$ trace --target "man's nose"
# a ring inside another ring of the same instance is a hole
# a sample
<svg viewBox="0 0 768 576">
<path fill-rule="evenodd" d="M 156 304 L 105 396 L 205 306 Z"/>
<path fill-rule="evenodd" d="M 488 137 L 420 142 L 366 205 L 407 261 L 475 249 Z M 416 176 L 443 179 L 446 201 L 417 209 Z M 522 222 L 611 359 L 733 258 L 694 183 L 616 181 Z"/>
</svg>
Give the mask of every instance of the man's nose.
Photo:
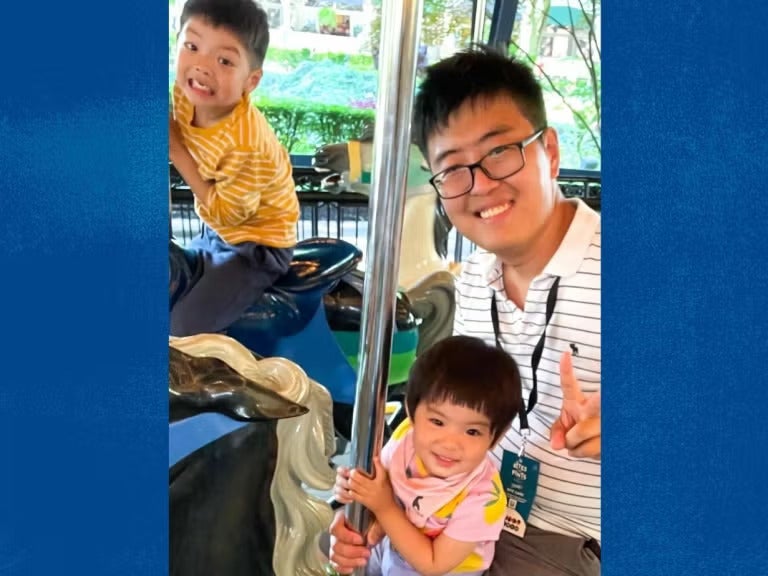
<svg viewBox="0 0 768 576">
<path fill-rule="evenodd" d="M 499 181 L 491 178 L 484 172 L 480 166 L 476 166 L 471 170 L 473 171 L 474 181 L 473 186 L 470 193 L 474 195 L 483 195 L 487 194 L 499 185 Z"/>
</svg>

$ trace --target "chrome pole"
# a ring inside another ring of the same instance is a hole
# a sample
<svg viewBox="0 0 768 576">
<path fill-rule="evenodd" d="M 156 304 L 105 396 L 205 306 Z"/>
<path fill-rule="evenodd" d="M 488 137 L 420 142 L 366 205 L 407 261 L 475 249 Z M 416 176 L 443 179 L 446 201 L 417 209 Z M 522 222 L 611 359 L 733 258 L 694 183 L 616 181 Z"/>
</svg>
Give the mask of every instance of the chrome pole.
<svg viewBox="0 0 768 576">
<path fill-rule="evenodd" d="M 369 201 L 370 209 L 361 333 L 362 339 L 352 429 L 351 450 L 356 468 L 372 471 L 372 458 L 380 452 L 384 422 L 384 411 L 393 333 L 401 235 L 410 147 L 410 128 L 415 82 L 422 0 L 388 0 L 382 3 L 382 17 L 379 64 L 377 110 L 375 127 L 371 194 Z M 351 527 L 363 534 L 371 521 L 368 511 L 356 502 L 348 506 L 347 514 Z M 363 575 L 365 569 L 357 569 L 354 574 Z"/>
<path fill-rule="evenodd" d="M 475 0 L 474 5 L 475 10 L 472 31 L 472 43 L 476 45 L 484 43 L 484 33 L 486 10 L 486 0 Z"/>
</svg>

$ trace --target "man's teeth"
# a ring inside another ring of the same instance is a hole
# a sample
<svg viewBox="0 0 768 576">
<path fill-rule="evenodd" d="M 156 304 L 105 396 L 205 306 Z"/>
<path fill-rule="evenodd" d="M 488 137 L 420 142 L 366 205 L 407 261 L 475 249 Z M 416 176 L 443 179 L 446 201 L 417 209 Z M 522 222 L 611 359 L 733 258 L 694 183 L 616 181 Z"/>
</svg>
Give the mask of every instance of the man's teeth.
<svg viewBox="0 0 768 576">
<path fill-rule="evenodd" d="M 504 212 L 510 207 L 510 203 L 505 203 L 505 204 L 497 206 L 484 210 L 480 212 L 480 218 L 486 219 L 495 216 Z"/>
</svg>

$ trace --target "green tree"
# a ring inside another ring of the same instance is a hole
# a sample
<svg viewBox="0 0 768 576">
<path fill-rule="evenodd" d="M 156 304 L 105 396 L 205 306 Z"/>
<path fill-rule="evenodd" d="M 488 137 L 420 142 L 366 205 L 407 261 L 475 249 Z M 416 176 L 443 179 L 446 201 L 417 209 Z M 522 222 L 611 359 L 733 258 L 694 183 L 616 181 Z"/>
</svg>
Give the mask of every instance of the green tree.
<svg viewBox="0 0 768 576">
<path fill-rule="evenodd" d="M 521 36 L 519 26 L 510 42 L 510 53 L 519 58 L 527 60 L 538 69 L 545 82 L 545 89 L 557 95 L 572 114 L 576 124 L 584 131 L 578 140 L 580 154 L 587 142 L 591 143 L 599 154 L 601 150 L 601 52 L 596 24 L 600 17 L 601 0 L 577 0 L 579 6 L 567 11 L 567 20 L 561 22 L 550 15 L 550 0 L 526 0 L 532 17 L 528 21 L 532 27 L 528 50 L 521 45 Z M 578 53 L 578 58 L 585 66 L 588 76 L 586 80 L 571 81 L 549 75 L 543 67 L 539 65 L 541 48 L 541 33 L 547 23 L 565 31 L 570 35 Z"/>
<path fill-rule="evenodd" d="M 321 27 L 325 26 L 331 29 L 335 28 L 336 24 L 336 13 L 334 9 L 329 7 L 322 7 L 318 12 L 318 23 Z"/>
<path fill-rule="evenodd" d="M 453 36 L 459 46 L 468 46 L 471 37 L 473 0 L 424 0 L 422 16 L 421 36 L 420 44 L 430 46 L 440 46 L 448 37 Z M 375 16 L 371 23 L 369 41 L 369 48 L 374 56 L 378 53 L 380 40 L 382 0 L 373 0 L 373 5 L 375 9 Z"/>
</svg>

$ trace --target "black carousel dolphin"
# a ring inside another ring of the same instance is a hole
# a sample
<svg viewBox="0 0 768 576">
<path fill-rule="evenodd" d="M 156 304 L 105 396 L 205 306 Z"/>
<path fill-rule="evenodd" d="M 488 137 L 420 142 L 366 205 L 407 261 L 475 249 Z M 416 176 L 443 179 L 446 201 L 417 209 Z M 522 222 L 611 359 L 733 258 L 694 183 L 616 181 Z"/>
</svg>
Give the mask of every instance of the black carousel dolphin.
<svg viewBox="0 0 768 576">
<path fill-rule="evenodd" d="M 205 412 L 216 411 L 238 420 L 251 422 L 189 454 L 170 468 L 169 499 L 169 574 L 173 576 L 209 576 L 218 574 L 232 576 L 274 576 L 272 561 L 276 537 L 276 521 L 270 491 L 277 461 L 278 445 L 276 429 L 278 420 L 303 415 L 308 409 L 284 398 L 272 390 L 240 374 L 223 361 L 213 357 L 195 357 L 169 346 L 169 379 L 170 421 L 176 421 Z"/>
<path fill-rule="evenodd" d="M 272 390 L 241 375 L 222 360 L 212 357 L 194 357 L 169 345 L 169 392 L 170 420 L 175 421 L 199 413 L 209 411 L 219 412 L 239 421 L 255 421 L 288 418 L 302 415 L 309 411 L 305 407 L 288 400 Z"/>
</svg>

